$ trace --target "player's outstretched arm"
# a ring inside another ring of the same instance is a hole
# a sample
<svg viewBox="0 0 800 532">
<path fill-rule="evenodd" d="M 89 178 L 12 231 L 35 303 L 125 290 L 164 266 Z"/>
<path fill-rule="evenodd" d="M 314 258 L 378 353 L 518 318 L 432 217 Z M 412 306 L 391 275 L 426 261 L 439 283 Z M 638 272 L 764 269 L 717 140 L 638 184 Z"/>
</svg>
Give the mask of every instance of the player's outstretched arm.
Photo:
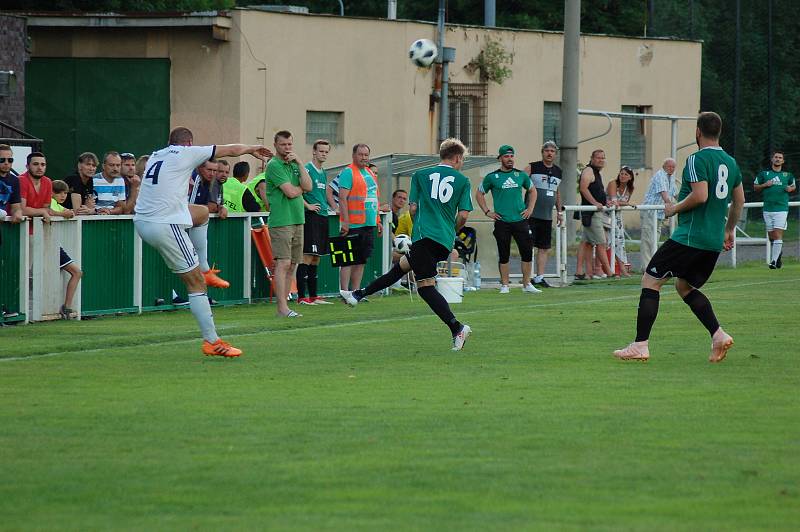
<svg viewBox="0 0 800 532">
<path fill-rule="evenodd" d="M 728 216 L 725 229 L 725 234 L 724 249 L 729 251 L 733 247 L 735 239 L 735 231 L 737 222 L 740 218 L 745 200 L 745 195 L 741 183 L 732 190 L 732 202 L 729 207 Z"/>
<path fill-rule="evenodd" d="M 269 159 L 273 155 L 272 151 L 262 145 L 226 144 L 228 145 L 217 145 L 216 147 L 215 156 L 219 158 L 228 157 L 235 157 L 247 154 L 253 155 L 255 157 L 264 160 Z"/>
</svg>

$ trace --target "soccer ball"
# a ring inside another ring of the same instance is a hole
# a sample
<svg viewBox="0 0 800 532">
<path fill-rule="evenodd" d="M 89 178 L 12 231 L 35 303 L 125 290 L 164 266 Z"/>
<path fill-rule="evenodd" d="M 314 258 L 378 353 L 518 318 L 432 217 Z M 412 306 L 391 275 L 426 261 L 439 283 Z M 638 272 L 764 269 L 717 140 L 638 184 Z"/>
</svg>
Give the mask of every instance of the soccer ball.
<svg viewBox="0 0 800 532">
<path fill-rule="evenodd" d="M 438 50 L 434 42 L 428 39 L 418 39 L 412 43 L 409 49 L 409 58 L 416 66 L 425 68 L 430 66 L 436 58 L 438 54 Z"/>
<path fill-rule="evenodd" d="M 398 234 L 394 239 L 393 244 L 394 250 L 398 253 L 404 255 L 408 254 L 410 250 L 412 244 L 412 240 L 408 235 L 402 234 Z"/>
</svg>

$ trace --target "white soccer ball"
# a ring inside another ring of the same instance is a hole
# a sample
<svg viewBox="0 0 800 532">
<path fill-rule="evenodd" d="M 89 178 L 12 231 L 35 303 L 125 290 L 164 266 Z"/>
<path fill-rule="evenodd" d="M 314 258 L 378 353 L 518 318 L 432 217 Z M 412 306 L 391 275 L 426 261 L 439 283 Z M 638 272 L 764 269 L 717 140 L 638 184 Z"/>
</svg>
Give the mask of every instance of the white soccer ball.
<svg viewBox="0 0 800 532">
<path fill-rule="evenodd" d="M 407 235 L 403 234 L 399 234 L 394 237 L 393 246 L 395 251 L 400 254 L 405 255 L 409 253 L 412 243 L 412 239 Z"/>
<path fill-rule="evenodd" d="M 409 58 L 416 66 L 425 68 L 430 66 L 434 61 L 438 54 L 438 49 L 434 42 L 428 39 L 418 39 L 412 43 L 409 49 Z"/>
</svg>

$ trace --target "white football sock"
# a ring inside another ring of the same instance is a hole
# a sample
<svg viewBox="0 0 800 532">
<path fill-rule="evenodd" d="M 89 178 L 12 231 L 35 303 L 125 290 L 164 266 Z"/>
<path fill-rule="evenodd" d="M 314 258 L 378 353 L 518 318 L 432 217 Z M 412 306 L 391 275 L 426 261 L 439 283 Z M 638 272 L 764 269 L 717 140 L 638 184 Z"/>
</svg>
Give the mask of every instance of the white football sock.
<svg viewBox="0 0 800 532">
<path fill-rule="evenodd" d="M 775 240 L 772 242 L 771 259 L 773 261 L 777 261 L 782 251 L 782 246 L 783 242 L 781 238 L 781 240 Z"/>
<path fill-rule="evenodd" d="M 209 271 L 210 267 L 208 262 L 207 243 L 208 221 L 204 224 L 196 227 L 192 227 L 188 229 L 188 234 L 197 253 L 201 270 L 204 273 Z"/>
<path fill-rule="evenodd" d="M 203 338 L 211 343 L 216 342 L 219 337 L 217 335 L 210 305 L 206 293 L 190 293 L 188 296 L 191 312 L 199 324 Z"/>
</svg>

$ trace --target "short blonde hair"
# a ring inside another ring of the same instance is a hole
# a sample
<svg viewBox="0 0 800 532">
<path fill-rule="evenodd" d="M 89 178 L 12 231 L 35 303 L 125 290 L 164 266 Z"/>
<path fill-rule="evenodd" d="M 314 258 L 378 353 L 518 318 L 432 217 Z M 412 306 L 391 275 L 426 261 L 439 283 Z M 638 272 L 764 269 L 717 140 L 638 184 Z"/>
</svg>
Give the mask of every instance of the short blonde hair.
<svg viewBox="0 0 800 532">
<path fill-rule="evenodd" d="M 447 138 L 440 145 L 439 152 L 440 158 L 443 160 L 449 159 L 460 155 L 466 157 L 468 154 L 468 149 L 460 139 L 454 138 Z"/>
</svg>

